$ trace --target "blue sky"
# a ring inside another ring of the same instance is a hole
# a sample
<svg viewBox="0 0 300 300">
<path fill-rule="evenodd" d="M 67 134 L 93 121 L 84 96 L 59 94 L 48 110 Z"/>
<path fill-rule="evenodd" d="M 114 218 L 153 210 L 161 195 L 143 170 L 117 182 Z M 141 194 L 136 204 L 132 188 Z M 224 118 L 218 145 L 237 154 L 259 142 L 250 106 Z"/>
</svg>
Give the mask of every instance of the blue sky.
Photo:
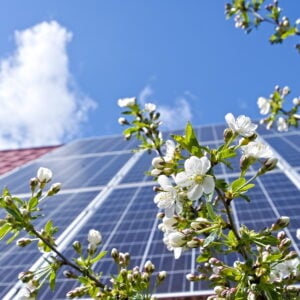
<svg viewBox="0 0 300 300">
<path fill-rule="evenodd" d="M 121 113 L 116 104 L 118 98 L 137 96 L 141 95 L 145 101 L 154 102 L 167 114 L 166 123 L 170 128 L 181 127 L 188 118 L 196 125 L 224 122 L 225 113 L 245 114 L 257 119 L 259 115 L 256 103 L 258 96 L 268 96 L 276 84 L 290 86 L 292 90 L 291 99 L 299 95 L 300 56 L 293 47 L 295 40 L 288 41 L 281 46 L 270 46 L 268 39 L 272 29 L 267 25 L 249 35 L 235 28 L 233 20 L 224 20 L 224 1 L 174 0 L 144 0 L 32 1 L 5 1 L 0 10 L 0 101 L 2 108 L 1 119 L 0 148 L 25 147 L 59 143 L 79 137 L 119 134 L 122 130 L 116 121 Z M 286 1 L 281 4 L 285 13 L 293 21 L 300 16 L 299 1 Z"/>
</svg>

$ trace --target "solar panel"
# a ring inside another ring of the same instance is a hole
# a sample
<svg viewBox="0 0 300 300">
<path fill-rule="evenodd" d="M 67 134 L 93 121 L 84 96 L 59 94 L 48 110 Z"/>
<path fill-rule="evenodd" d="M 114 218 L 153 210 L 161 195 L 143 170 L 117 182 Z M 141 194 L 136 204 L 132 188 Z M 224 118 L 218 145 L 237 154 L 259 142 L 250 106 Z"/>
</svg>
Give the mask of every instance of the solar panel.
<svg viewBox="0 0 300 300">
<path fill-rule="evenodd" d="M 69 257 L 73 256 L 72 241 L 77 240 L 85 242 L 89 228 L 100 230 L 103 236 L 103 247 L 108 250 L 115 247 L 123 252 L 130 251 L 133 265 L 141 266 L 150 258 L 159 270 L 166 270 L 169 275 L 163 285 L 158 288 L 157 293 L 172 295 L 183 293 L 190 295 L 210 288 L 206 282 L 191 283 L 185 279 L 185 275 L 191 272 L 197 267 L 194 262 L 198 254 L 196 250 L 185 252 L 179 260 L 174 260 L 173 253 L 168 251 L 162 241 L 162 233 L 157 230 L 158 221 L 155 217 L 158 209 L 153 201 L 154 195 L 152 188 L 155 183 L 151 182 L 151 177 L 145 176 L 145 171 L 149 170 L 154 155 L 142 154 L 132 154 L 130 150 L 137 145 L 135 141 L 126 142 L 120 137 L 106 137 L 81 140 L 68 144 L 17 170 L 0 178 L 0 186 L 8 186 L 13 193 L 21 194 L 28 193 L 28 185 L 23 181 L 34 176 L 39 166 L 48 167 L 53 170 L 55 182 L 62 182 L 63 189 L 61 194 L 45 201 L 42 206 L 46 218 L 37 223 L 38 227 L 43 225 L 48 217 L 53 219 L 54 224 L 60 228 L 57 238 L 69 232 L 70 240 L 65 243 L 63 253 Z M 290 216 L 291 224 L 287 233 L 292 238 L 294 248 L 299 252 L 300 242 L 294 238 L 296 229 L 300 227 L 300 207 L 299 190 L 295 184 L 299 180 L 300 169 L 296 169 L 297 176 L 291 182 L 291 175 L 281 168 L 277 168 L 272 173 L 256 180 L 256 187 L 249 192 L 253 203 L 248 203 L 241 199 L 235 199 L 233 207 L 237 222 L 254 229 L 260 229 L 274 223 L 280 214 Z M 39 257 L 39 253 L 31 246 L 21 251 L 13 245 L 6 246 L 2 243 L 0 247 L 0 262 L 2 267 L 0 271 L 0 296 L 1 300 L 9 292 L 16 282 L 17 274 L 35 263 Z M 299 137 L 299 130 L 278 135 L 275 131 L 260 130 L 261 135 L 285 160 L 285 166 L 300 168 Z M 223 141 L 224 124 L 194 128 L 201 143 L 216 147 Z M 39 299 L 65 299 L 65 293 L 77 284 L 73 280 L 64 278 L 61 271 L 57 281 L 57 288 L 53 294 L 47 285 L 42 289 Z M 231 159 L 233 171 L 222 165 L 217 167 L 216 174 L 226 178 L 234 178 L 240 171 L 238 158 Z M 107 280 L 109 274 L 116 270 L 108 254 L 95 268 L 104 272 L 103 276 Z M 72 223 L 83 210 L 86 214 L 78 225 Z M 233 256 L 226 258 L 229 262 L 237 258 Z M 257 166 L 251 169 L 253 175 Z"/>
</svg>

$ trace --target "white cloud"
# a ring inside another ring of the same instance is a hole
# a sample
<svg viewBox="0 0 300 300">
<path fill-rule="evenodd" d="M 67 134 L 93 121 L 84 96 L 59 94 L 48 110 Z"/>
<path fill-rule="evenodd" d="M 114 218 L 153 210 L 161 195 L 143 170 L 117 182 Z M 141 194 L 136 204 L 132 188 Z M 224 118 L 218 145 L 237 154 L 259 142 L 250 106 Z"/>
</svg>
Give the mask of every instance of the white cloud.
<svg viewBox="0 0 300 300">
<path fill-rule="evenodd" d="M 158 110 L 161 114 L 161 119 L 163 123 L 163 126 L 167 128 L 168 129 L 178 129 L 184 127 L 185 127 L 187 121 L 191 121 L 192 117 L 192 114 L 190 106 L 188 102 L 185 98 L 180 98 L 175 101 L 175 105 L 171 107 L 167 106 L 160 106 L 159 105 Z"/>
<path fill-rule="evenodd" d="M 44 22 L 22 31 L 15 32 L 16 48 L 15 52 L 9 57 L 0 62 L 0 149 L 6 148 L 27 147 L 56 144 L 63 142 L 70 138 L 79 134 L 81 122 L 86 121 L 88 111 L 96 107 L 96 103 L 76 90 L 72 81 L 72 76 L 69 69 L 66 47 L 72 38 L 72 34 L 53 20 L 52 22 Z"/>
<path fill-rule="evenodd" d="M 150 85 L 146 85 L 142 90 L 139 95 L 138 99 L 141 104 L 143 105 L 148 101 L 149 97 L 153 95 L 154 94 L 154 90 L 152 89 Z"/>
</svg>

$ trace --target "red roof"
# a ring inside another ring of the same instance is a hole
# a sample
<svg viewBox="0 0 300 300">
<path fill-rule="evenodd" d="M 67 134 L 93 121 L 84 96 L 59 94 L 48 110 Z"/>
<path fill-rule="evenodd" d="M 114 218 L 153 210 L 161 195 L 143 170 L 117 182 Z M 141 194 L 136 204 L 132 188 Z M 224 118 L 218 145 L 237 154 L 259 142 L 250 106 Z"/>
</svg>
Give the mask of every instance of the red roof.
<svg viewBox="0 0 300 300">
<path fill-rule="evenodd" d="M 10 150 L 6 150 L 0 151 L 0 175 L 1 175 L 15 168 L 20 166 L 45 154 L 58 147 L 60 146 L 47 146 L 49 147 L 30 148 L 26 149 Z"/>
</svg>

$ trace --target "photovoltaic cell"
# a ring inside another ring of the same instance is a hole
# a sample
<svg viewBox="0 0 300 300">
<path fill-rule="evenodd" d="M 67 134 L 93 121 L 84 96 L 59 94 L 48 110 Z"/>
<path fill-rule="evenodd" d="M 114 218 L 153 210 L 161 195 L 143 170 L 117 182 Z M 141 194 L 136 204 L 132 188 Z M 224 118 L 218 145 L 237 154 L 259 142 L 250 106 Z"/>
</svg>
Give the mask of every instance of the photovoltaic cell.
<svg viewBox="0 0 300 300">
<path fill-rule="evenodd" d="M 154 193 L 151 185 L 144 183 L 152 179 L 144 174 L 151 166 L 151 161 L 155 154 L 149 155 L 144 153 L 121 179 L 116 175 L 117 184 L 109 187 L 111 191 L 102 200 L 101 204 L 80 227 L 74 238 L 87 246 L 87 233 L 92 228 L 101 231 L 103 238 L 103 248 L 109 250 L 114 247 L 123 252 L 130 251 L 132 264 L 139 266 L 150 258 L 159 270 L 165 270 L 169 273 L 166 282 L 158 289 L 159 293 L 189 292 L 210 289 L 206 282 L 189 283 L 184 276 L 192 271 L 193 260 L 198 254 L 196 250 L 185 252 L 179 260 L 174 260 L 173 252 L 168 251 L 162 241 L 163 234 L 157 229 L 158 222 L 155 217 L 157 213 L 157 208 L 153 201 Z M 42 204 L 43 212 L 59 227 L 61 232 L 94 200 L 101 188 L 109 182 L 130 160 L 132 156 L 130 150 L 138 145 L 133 141 L 126 143 L 121 137 L 106 137 L 77 141 L 58 149 L 38 160 L 0 179 L 0 186 L 6 185 L 15 193 L 25 193 L 30 191 L 23 178 L 32 178 L 40 166 L 52 168 L 54 175 L 54 182 L 61 181 L 66 194 L 53 197 Z M 291 217 L 290 236 L 295 237 L 296 229 L 300 227 L 300 207 L 299 190 L 279 168 L 271 174 L 263 176 L 255 182 L 256 186 L 249 191 L 251 204 L 242 199 L 234 199 L 234 205 L 238 224 L 244 224 L 252 229 L 259 230 L 274 223 L 279 215 L 287 215 Z M 3 267 L 0 276 L 1 299 L 15 281 L 17 274 L 32 265 L 39 255 L 35 248 L 30 246 L 22 251 L 15 251 L 15 245 L 7 246 L 2 243 L 0 247 L 0 262 Z M 298 130 L 279 135 L 274 131 L 258 130 L 269 144 L 284 157 L 291 166 L 300 166 Z M 222 142 L 225 125 L 194 127 L 200 143 L 215 148 Z M 66 299 L 65 292 L 78 285 L 72 280 L 65 279 L 61 271 L 57 281 L 57 289 L 53 294 L 47 286 L 43 288 L 39 299 Z M 229 176 L 230 181 L 234 180 L 233 174 L 240 172 L 239 156 L 230 160 L 234 170 L 230 171 L 227 167 L 220 165 L 215 170 L 217 175 Z M 95 268 L 103 271 L 104 280 L 108 280 L 108 274 L 117 270 L 108 254 Z M 74 257 L 74 252 L 70 244 L 63 252 L 69 257 Z M 98 188 L 97 192 L 86 192 L 82 189 L 90 187 Z M 224 259 L 231 264 L 237 257 L 233 255 Z M 250 170 L 253 174 L 261 165 L 257 165 Z M 42 227 L 45 221 L 38 221 L 37 226 Z M 298 247 L 300 241 L 294 240 Z M 174 134 L 183 134 L 182 130 Z M 190 255 L 194 251 L 194 256 Z"/>
</svg>

